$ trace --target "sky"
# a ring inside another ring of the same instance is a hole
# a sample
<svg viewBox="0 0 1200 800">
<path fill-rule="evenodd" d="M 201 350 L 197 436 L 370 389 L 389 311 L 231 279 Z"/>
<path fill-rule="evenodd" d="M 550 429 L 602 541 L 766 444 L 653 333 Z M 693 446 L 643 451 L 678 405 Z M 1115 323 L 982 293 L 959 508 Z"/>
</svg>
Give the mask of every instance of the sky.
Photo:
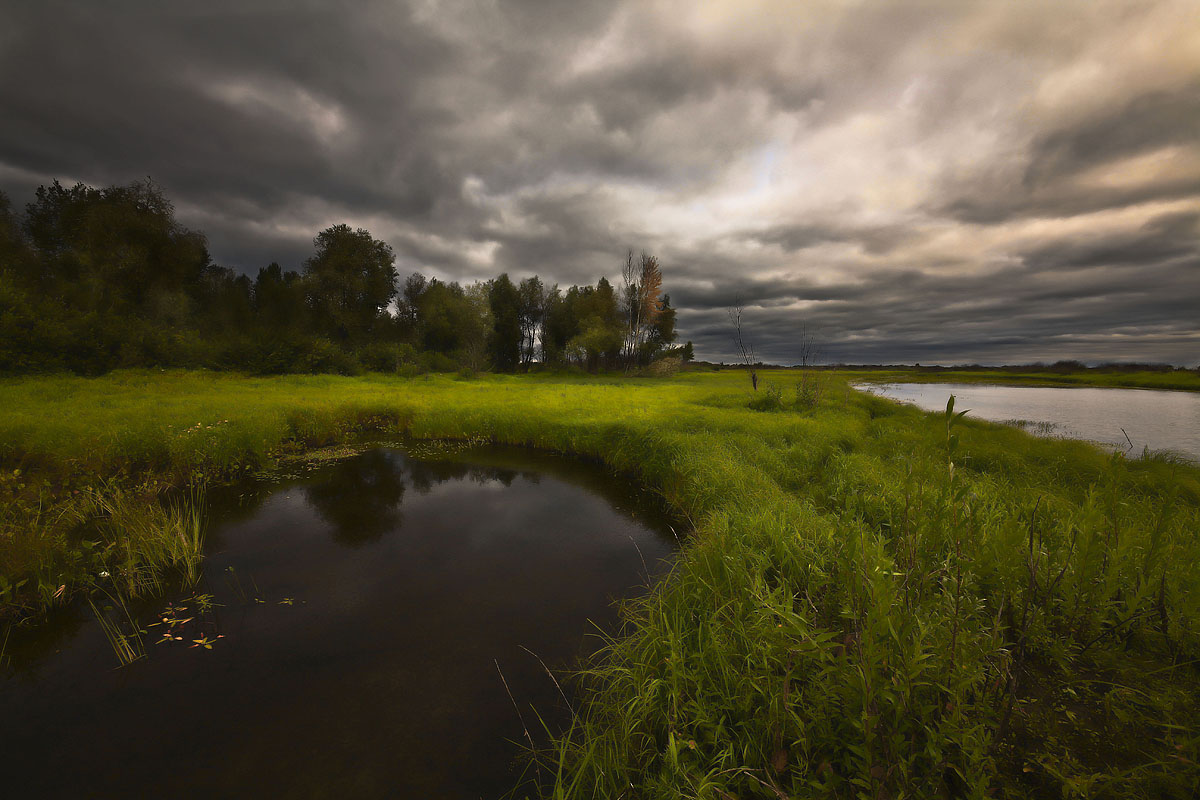
<svg viewBox="0 0 1200 800">
<path fill-rule="evenodd" d="M 693 340 L 698 359 L 736 360 L 727 308 L 742 303 L 745 335 L 763 361 L 795 363 L 804 330 L 818 342 L 825 361 L 851 363 L 1020 363 L 1066 359 L 1200 363 L 1200 2 L 748 2 L 255 2 L 0 2 L 0 187 L 19 208 L 50 180 L 105 185 L 151 177 L 174 202 L 181 223 L 205 233 L 215 261 L 250 275 L 271 261 L 300 270 L 318 230 L 342 221 L 366 229 L 395 248 L 398 271 L 467 282 L 506 273 L 566 285 L 618 279 L 627 249 L 658 256 L 683 339 Z"/>
</svg>

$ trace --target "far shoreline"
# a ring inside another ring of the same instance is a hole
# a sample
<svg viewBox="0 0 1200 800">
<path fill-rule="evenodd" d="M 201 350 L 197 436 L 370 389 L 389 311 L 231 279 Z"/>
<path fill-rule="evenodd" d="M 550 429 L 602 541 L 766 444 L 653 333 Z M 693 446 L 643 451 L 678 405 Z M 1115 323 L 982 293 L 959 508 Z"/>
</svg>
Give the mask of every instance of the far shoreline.
<svg viewBox="0 0 1200 800">
<path fill-rule="evenodd" d="M 755 365 L 755 369 L 789 371 L 809 369 L 835 371 L 849 380 L 873 383 L 950 383 L 1019 386 L 1115 388 L 1200 392 L 1200 370 L 1162 365 L 1144 365 L 1087 367 L 1083 365 L 1064 370 L 1051 366 L 1029 365 L 986 367 L 972 365 L 948 367 L 935 366 L 849 365 L 786 366 L 786 365 Z M 744 365 L 697 363 L 686 365 L 685 370 L 714 371 L 747 369 Z"/>
</svg>

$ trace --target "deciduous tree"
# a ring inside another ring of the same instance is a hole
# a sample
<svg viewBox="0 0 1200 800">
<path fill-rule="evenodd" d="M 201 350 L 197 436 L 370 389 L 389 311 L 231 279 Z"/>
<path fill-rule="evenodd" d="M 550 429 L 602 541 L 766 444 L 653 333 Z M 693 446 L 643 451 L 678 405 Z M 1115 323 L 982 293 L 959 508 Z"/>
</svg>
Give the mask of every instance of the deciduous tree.
<svg viewBox="0 0 1200 800">
<path fill-rule="evenodd" d="M 489 293 L 489 302 L 493 317 L 490 353 L 494 368 L 500 371 L 514 371 L 520 362 L 522 334 L 521 323 L 521 301 L 519 292 L 506 273 L 502 274 L 491 282 Z"/>
<path fill-rule="evenodd" d="M 394 266 L 395 255 L 389 245 L 372 237 L 366 229 L 351 229 L 347 224 L 338 224 L 324 230 L 313 239 L 316 252 L 305 264 L 305 276 L 310 304 L 319 324 L 334 339 L 345 342 L 364 338 L 395 296 L 398 276 Z"/>
</svg>

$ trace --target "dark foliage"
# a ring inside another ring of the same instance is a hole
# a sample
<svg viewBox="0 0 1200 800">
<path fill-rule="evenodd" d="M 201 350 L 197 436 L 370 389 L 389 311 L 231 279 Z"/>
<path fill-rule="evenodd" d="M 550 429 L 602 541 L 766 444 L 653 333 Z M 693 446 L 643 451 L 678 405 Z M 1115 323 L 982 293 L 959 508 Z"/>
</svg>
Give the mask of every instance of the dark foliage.
<svg viewBox="0 0 1200 800">
<path fill-rule="evenodd" d="M 536 275 L 516 284 L 506 275 L 466 287 L 412 274 L 400 286 L 392 248 L 366 231 L 338 223 L 316 234 L 313 254 L 298 273 L 271 262 L 252 279 L 212 262 L 204 235 L 181 226 L 161 189 L 148 180 L 109 188 L 42 186 L 21 215 L 0 192 L 0 374 L 63 371 L 92 375 L 123 367 L 194 367 L 243 370 L 256 373 L 323 372 L 350 374 L 364 370 L 407 373 L 529 369 L 534 363 L 595 369 L 631 366 L 622 350 L 626 329 L 613 287 L 602 277 L 595 287 L 546 288 Z M 664 294 L 634 358 L 644 365 L 665 351 L 675 339 L 675 314 Z"/>
</svg>

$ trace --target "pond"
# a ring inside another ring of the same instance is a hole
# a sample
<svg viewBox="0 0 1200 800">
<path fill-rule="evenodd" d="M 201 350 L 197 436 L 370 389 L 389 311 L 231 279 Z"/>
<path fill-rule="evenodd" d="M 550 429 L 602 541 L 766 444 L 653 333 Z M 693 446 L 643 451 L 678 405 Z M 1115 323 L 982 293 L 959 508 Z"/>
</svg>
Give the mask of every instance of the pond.
<svg viewBox="0 0 1200 800">
<path fill-rule="evenodd" d="M 1200 460 L 1200 393 L 1154 390 L 1077 387 L 1064 388 L 942 383 L 895 383 L 891 384 L 864 384 L 856 387 L 932 411 L 943 411 L 950 394 L 956 395 L 956 410 L 970 409 L 970 415 L 997 422 L 1017 423 L 1039 434 L 1085 439 L 1140 455 L 1144 448 L 1175 451 L 1193 460 Z"/>
<path fill-rule="evenodd" d="M 492 798 L 511 790 L 522 774 L 523 723 L 544 743 L 534 708 L 552 729 L 566 728 L 571 687 L 560 675 L 600 645 L 596 629 L 613 632 L 618 622 L 614 600 L 644 593 L 649 582 L 669 571 L 678 544 L 670 520 L 654 499 L 590 464 L 528 451 L 487 447 L 425 459 L 395 448 L 378 447 L 277 484 L 213 496 L 203 576 L 196 588 L 141 603 L 130 612 L 144 624 L 144 658 L 121 668 L 90 606 L 62 609 L 44 625 L 11 633 L 0 691 L 5 794 L 11 797 L 220 796 Z"/>
</svg>

